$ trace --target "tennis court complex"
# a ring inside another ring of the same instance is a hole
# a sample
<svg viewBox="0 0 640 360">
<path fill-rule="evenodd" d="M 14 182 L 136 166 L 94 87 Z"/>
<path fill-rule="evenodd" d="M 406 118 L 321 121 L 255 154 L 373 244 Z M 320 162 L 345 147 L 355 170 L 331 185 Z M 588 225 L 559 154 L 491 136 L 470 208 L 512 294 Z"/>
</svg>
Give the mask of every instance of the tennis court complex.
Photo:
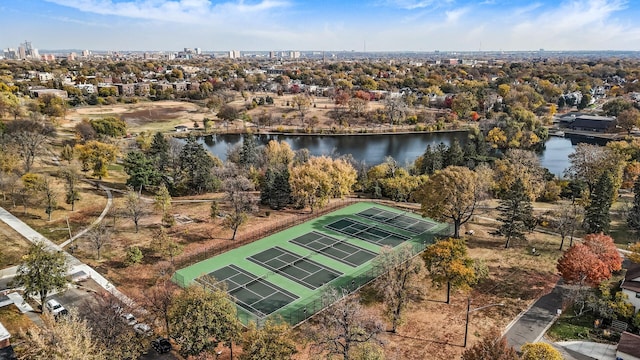
<svg viewBox="0 0 640 360">
<path fill-rule="evenodd" d="M 359 216 L 370 219 L 382 223 L 391 225 L 391 226 L 409 231 L 415 234 L 421 234 L 438 225 L 438 223 L 414 218 L 405 214 L 401 213 L 400 214 L 377 207 L 372 207 L 356 214 Z"/>
<path fill-rule="evenodd" d="M 378 255 L 374 252 L 370 251 L 351 244 L 345 241 L 315 231 L 303 235 L 294 239 L 290 240 L 290 242 L 306 248 L 334 259 L 353 267 L 361 265 L 371 260 Z"/>
<path fill-rule="evenodd" d="M 324 284 L 328 283 L 342 274 L 341 272 L 333 270 L 314 261 L 291 252 L 277 246 L 248 257 L 247 259 L 262 266 L 271 270 L 276 273 L 294 281 L 298 282 L 311 289 L 316 289 Z"/>
<path fill-rule="evenodd" d="M 208 274 L 210 279 L 218 281 L 218 283 L 212 284 L 207 282 L 208 278 L 198 278 L 203 285 L 216 286 L 221 282 L 226 283 L 227 291 L 238 305 L 250 312 L 258 315 L 262 317 L 268 315 L 298 298 L 299 297 L 275 285 L 264 279 L 258 277 L 233 265 L 229 265 Z"/>
<path fill-rule="evenodd" d="M 347 289 L 353 291 L 379 276 L 382 269 L 374 263 L 383 246 L 397 247 L 406 243 L 417 254 L 437 236 L 448 236 L 452 233 L 449 225 L 422 219 L 420 216 L 383 205 L 370 202 L 358 202 L 243 246 L 218 255 L 177 271 L 172 279 L 182 287 L 195 283 L 210 289 L 225 288 L 233 301 L 237 304 L 238 316 L 243 323 L 247 324 L 251 321 L 261 324 L 270 316 L 278 314 L 294 326 L 329 305 L 324 302 L 323 294 L 328 287 Z"/>
</svg>

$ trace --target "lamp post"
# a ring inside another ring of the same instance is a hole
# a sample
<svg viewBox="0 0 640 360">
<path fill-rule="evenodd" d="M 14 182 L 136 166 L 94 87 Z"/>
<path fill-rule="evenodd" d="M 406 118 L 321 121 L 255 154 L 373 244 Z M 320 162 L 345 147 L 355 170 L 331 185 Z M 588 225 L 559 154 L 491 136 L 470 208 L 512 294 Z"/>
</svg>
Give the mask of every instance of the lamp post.
<svg viewBox="0 0 640 360">
<path fill-rule="evenodd" d="M 496 303 L 483 306 L 473 309 L 471 309 L 471 298 L 469 297 L 468 296 L 467 303 L 466 319 L 465 323 L 464 342 L 463 347 L 466 347 L 467 345 L 468 330 L 470 313 L 472 312 L 481 310 L 489 307 L 498 306 L 503 306 L 506 304 L 502 303 Z"/>
</svg>

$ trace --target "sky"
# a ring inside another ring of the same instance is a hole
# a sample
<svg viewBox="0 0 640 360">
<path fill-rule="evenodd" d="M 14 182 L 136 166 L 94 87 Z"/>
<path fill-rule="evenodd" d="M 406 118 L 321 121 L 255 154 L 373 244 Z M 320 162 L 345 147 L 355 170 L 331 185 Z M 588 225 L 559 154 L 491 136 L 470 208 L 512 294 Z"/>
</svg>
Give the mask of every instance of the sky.
<svg viewBox="0 0 640 360">
<path fill-rule="evenodd" d="M 252 51 L 291 50 L 310 51 L 526 51 L 542 49 L 549 50 L 640 50 L 640 0 L 487 0 L 481 1 L 455 0 L 255 0 L 0 0 L 0 48 L 16 48 L 27 39 L 38 49 L 78 49 L 124 51 L 176 51 L 185 48 L 200 48 L 204 51 L 226 51 L 231 50 Z"/>
</svg>

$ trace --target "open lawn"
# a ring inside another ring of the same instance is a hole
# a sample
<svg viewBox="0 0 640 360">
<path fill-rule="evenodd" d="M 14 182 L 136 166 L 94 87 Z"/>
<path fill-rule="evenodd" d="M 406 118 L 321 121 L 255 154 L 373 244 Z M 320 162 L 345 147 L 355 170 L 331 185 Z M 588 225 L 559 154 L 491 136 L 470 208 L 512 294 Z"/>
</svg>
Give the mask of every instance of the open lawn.
<svg viewBox="0 0 640 360">
<path fill-rule="evenodd" d="M 3 222 L 0 222 L 0 244 L 2 244 L 2 249 L 0 252 L 0 269 L 12 266 L 18 265 L 21 259 L 21 257 L 27 253 L 30 243 L 19 234 Z"/>
</svg>

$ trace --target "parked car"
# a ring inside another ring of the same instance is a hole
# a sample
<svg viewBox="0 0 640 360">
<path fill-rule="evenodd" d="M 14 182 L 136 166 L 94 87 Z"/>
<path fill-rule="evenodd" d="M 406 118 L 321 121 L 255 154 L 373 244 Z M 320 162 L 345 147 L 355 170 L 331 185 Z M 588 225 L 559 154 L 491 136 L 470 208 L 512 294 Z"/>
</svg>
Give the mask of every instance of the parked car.
<svg viewBox="0 0 640 360">
<path fill-rule="evenodd" d="M 133 327 L 134 331 L 140 335 L 145 336 L 147 336 L 151 334 L 152 333 L 151 328 L 148 324 L 140 322 L 140 323 L 135 324 Z"/>
<path fill-rule="evenodd" d="M 151 342 L 152 347 L 158 352 L 158 353 L 163 354 L 168 352 L 171 351 L 172 346 L 168 339 L 167 339 L 163 337 L 159 337 L 155 339 Z"/>
<path fill-rule="evenodd" d="M 69 312 L 56 300 L 54 299 L 50 299 L 46 301 L 46 307 L 49 312 L 55 316 L 68 314 L 67 313 Z"/>
<path fill-rule="evenodd" d="M 131 326 L 135 325 L 137 322 L 137 321 L 134 315 L 130 313 L 125 313 L 127 314 L 122 314 L 121 317 L 125 323 L 126 323 Z"/>
</svg>

